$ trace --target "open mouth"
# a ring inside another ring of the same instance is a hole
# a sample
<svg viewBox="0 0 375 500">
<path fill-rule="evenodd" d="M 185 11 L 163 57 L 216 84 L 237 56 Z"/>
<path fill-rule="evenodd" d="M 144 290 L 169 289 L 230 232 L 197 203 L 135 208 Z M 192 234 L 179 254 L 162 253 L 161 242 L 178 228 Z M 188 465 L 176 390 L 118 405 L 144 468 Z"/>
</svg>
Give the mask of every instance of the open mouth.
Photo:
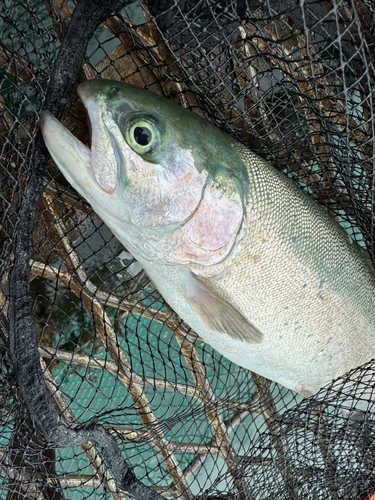
<svg viewBox="0 0 375 500">
<path fill-rule="evenodd" d="M 95 180 L 103 192 L 111 195 L 115 192 L 118 185 L 118 175 L 120 163 L 120 154 L 116 137 L 118 130 L 117 126 L 105 110 L 104 110 L 89 101 L 84 103 L 86 108 L 90 134 L 90 147 L 84 144 L 67 129 L 48 111 L 43 111 L 40 118 L 40 123 L 45 142 L 56 164 L 68 180 L 76 187 L 78 183 L 84 182 L 87 187 L 87 175 L 83 175 L 85 171 L 90 174 L 91 181 Z"/>
<path fill-rule="evenodd" d="M 45 143 L 55 163 L 68 181 L 82 196 L 87 197 L 87 194 L 95 183 L 92 168 L 92 152 L 90 148 L 84 144 L 78 139 L 67 129 L 48 111 L 43 111 L 40 117 L 40 124 Z"/>
<path fill-rule="evenodd" d="M 57 148 L 50 148 L 49 145 L 53 141 L 58 141 L 54 143 L 57 147 L 58 143 L 64 142 L 65 146 L 73 148 L 71 152 L 76 151 L 77 154 L 84 163 L 87 168 L 91 168 L 91 148 L 83 143 L 77 138 L 54 117 L 50 112 L 45 110 L 41 113 L 40 120 L 40 124 L 43 135 L 48 148 L 53 156 L 53 151 Z"/>
</svg>

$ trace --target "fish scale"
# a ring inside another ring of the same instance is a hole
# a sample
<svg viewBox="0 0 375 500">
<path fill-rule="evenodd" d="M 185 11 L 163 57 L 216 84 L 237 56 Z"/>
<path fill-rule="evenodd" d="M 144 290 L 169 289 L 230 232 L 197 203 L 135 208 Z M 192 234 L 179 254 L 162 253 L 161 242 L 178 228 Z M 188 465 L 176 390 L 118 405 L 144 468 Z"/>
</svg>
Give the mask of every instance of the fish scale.
<svg viewBox="0 0 375 500">
<path fill-rule="evenodd" d="M 67 179 L 80 194 L 85 197 L 118 238 L 140 263 L 170 306 L 210 345 L 233 362 L 309 397 L 337 377 L 375 357 L 375 286 L 374 271 L 367 255 L 329 214 L 289 179 L 243 145 L 199 117 L 167 100 L 142 89 L 106 80 L 92 80 L 79 85 L 78 92 L 94 125 L 95 143 L 91 151 L 62 126 L 50 113 L 44 111 L 41 121 L 44 138 L 54 160 Z"/>
<path fill-rule="evenodd" d="M 246 367 L 306 395 L 314 393 L 323 385 L 354 367 L 359 366 L 374 356 L 374 330 L 375 312 L 373 275 L 362 255 L 362 251 L 333 219 L 301 190 L 265 162 L 245 148 L 241 148 L 248 167 L 251 188 L 246 220 L 247 245 L 236 258 L 236 262 L 211 281 L 211 285 L 233 304 L 263 332 L 264 340 L 259 346 L 228 343 L 215 347 L 233 361 L 241 364 L 238 355 L 246 359 Z M 212 345 L 215 341 L 211 336 L 208 340 Z"/>
</svg>

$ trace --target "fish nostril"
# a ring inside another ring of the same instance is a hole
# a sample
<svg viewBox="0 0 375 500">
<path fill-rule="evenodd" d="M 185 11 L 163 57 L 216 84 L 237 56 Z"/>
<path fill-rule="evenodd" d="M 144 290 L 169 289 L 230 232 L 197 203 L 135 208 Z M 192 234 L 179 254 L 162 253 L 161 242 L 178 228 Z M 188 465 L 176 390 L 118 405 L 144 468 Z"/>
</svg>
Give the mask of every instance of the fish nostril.
<svg viewBox="0 0 375 500">
<path fill-rule="evenodd" d="M 115 87 L 113 87 L 109 92 L 109 97 L 111 97 L 112 98 L 117 96 L 119 92 L 119 90 Z"/>
</svg>

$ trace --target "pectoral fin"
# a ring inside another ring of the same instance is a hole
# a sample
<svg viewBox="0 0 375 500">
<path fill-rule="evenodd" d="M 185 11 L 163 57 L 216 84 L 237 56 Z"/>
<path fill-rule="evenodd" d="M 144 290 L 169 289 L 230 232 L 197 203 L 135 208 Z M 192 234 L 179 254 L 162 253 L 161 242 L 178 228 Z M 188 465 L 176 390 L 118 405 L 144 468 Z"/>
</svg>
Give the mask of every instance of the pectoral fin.
<svg viewBox="0 0 375 500">
<path fill-rule="evenodd" d="M 211 330 L 216 330 L 220 333 L 225 333 L 237 340 L 249 343 L 260 343 L 263 339 L 263 334 L 252 324 L 232 305 L 213 290 L 200 278 L 189 271 L 189 274 L 185 273 L 180 277 L 183 283 L 184 295 L 187 302 L 191 308 L 199 317 L 204 324 Z"/>
</svg>

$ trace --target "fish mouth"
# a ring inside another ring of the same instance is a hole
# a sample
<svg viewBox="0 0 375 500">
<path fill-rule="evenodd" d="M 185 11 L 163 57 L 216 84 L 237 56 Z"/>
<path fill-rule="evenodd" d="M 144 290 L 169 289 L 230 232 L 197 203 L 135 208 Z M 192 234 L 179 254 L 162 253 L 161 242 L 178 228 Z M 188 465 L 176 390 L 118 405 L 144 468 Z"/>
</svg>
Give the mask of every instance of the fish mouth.
<svg viewBox="0 0 375 500">
<path fill-rule="evenodd" d="M 88 175 L 91 181 L 96 181 L 96 183 L 104 193 L 111 195 L 115 193 L 119 182 L 120 155 L 116 139 L 108 126 L 113 121 L 99 98 L 85 95 L 85 91 L 81 92 L 78 86 L 78 93 L 86 109 L 89 125 L 89 132 L 91 132 L 90 147 L 84 144 L 67 129 L 48 111 L 42 111 L 40 118 L 40 124 L 44 139 L 52 157 L 59 168 L 67 179 L 77 189 L 80 184 L 84 184 L 86 188 L 90 188 L 93 182 L 89 183 Z"/>
<path fill-rule="evenodd" d="M 50 112 L 45 110 L 40 114 L 40 125 L 45 143 L 52 157 L 57 165 L 69 182 L 75 186 L 84 180 L 92 179 L 91 164 L 91 149 L 78 139 L 53 116 Z"/>
</svg>

